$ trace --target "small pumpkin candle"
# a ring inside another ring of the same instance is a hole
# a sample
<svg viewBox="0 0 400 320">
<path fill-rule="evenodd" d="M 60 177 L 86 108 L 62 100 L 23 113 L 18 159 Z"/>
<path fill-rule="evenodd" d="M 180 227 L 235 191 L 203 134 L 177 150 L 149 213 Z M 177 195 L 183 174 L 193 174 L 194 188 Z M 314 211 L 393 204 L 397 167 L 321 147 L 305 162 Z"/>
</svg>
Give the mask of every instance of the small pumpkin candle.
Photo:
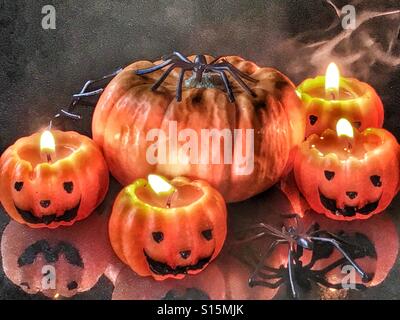
<svg viewBox="0 0 400 320">
<path fill-rule="evenodd" d="M 341 77 L 337 66 L 332 62 L 327 69 L 326 76 L 319 76 L 313 79 L 307 79 L 300 84 L 297 89 L 298 94 L 302 101 L 306 111 L 306 137 L 314 133 L 320 134 L 327 128 L 334 129 L 335 125 L 340 118 L 344 118 L 350 121 L 352 125 L 361 131 L 371 127 L 382 127 L 384 118 L 384 111 L 382 102 L 374 89 L 369 85 L 356 79 Z"/>
<path fill-rule="evenodd" d="M 323 213 L 330 218 L 340 220 L 366 219 L 384 210 L 390 203 L 398 191 L 399 181 L 399 165 L 400 153 L 399 146 L 394 135 L 383 129 L 369 128 L 360 133 L 352 127 L 349 121 L 342 119 L 337 122 L 336 132 L 328 128 L 321 136 L 313 134 L 302 144 L 296 157 L 294 171 L 297 184 L 300 190 L 310 205 L 312 209 L 319 213 Z"/>
<path fill-rule="evenodd" d="M 101 203 L 108 189 L 109 177 L 107 166 L 100 150 L 91 139 L 75 132 L 67 132 L 56 130 L 46 130 L 20 139 L 6 150 L 0 158 L 0 200 L 6 211 L 14 220 L 34 228 L 46 227 L 55 228 L 61 225 L 70 226 L 76 221 L 84 219 Z"/>
<path fill-rule="evenodd" d="M 114 204 L 109 225 L 109 233 L 112 246 L 119 258 L 141 276 L 151 276 L 157 280 L 172 278 L 182 279 L 186 274 L 196 274 L 203 270 L 218 254 L 222 248 L 227 233 L 226 210 L 225 203 L 220 193 L 210 186 L 207 182 L 199 180 L 191 181 L 187 178 L 179 177 L 169 181 L 158 175 L 149 175 L 148 179 L 139 179 L 123 189 L 118 196 Z"/>
</svg>

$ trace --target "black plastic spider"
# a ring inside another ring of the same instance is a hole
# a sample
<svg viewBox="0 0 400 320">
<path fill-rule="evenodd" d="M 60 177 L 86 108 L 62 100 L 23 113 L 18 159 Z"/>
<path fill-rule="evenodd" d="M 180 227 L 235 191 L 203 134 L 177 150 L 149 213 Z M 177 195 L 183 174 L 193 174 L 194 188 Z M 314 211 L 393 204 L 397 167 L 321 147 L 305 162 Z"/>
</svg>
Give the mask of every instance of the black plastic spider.
<svg viewBox="0 0 400 320">
<path fill-rule="evenodd" d="M 271 288 L 277 288 L 284 283 L 289 283 L 290 287 L 290 291 L 293 298 L 298 298 L 298 286 L 309 288 L 311 281 L 315 282 L 327 287 L 337 289 L 342 289 L 342 283 L 333 284 L 326 280 L 326 274 L 337 267 L 346 263 L 350 263 L 361 276 L 364 283 L 370 281 L 370 276 L 361 269 L 361 267 L 353 260 L 368 255 L 376 255 L 373 245 L 368 241 L 362 241 L 366 246 L 355 245 L 354 241 L 350 241 L 343 236 L 336 235 L 324 230 L 320 230 L 319 225 L 315 223 L 305 232 L 304 227 L 299 223 L 299 216 L 296 214 L 283 216 L 286 218 L 292 218 L 296 219 L 296 225 L 289 227 L 283 226 L 281 230 L 266 224 L 260 223 L 249 228 L 246 230 L 259 230 L 259 232 L 245 239 L 240 240 L 239 243 L 248 242 L 266 236 L 271 236 L 275 238 L 267 250 L 258 258 L 250 248 L 246 248 L 246 252 L 250 255 L 250 261 L 244 261 L 251 265 L 254 269 L 249 278 L 249 286 L 263 286 Z M 265 265 L 265 261 L 275 248 L 282 243 L 289 246 L 287 267 L 283 266 L 279 268 L 275 268 Z M 317 260 L 329 257 L 334 249 L 335 248 L 341 253 L 343 257 L 321 270 L 314 270 L 313 268 Z M 303 265 L 301 258 L 303 255 L 304 249 L 313 251 L 311 260 L 307 265 Z M 356 284 L 356 289 L 362 289 L 366 287 L 361 284 Z M 274 283 L 270 280 L 276 280 Z M 350 255 L 347 251 L 351 251 Z"/>
<path fill-rule="evenodd" d="M 160 85 L 164 82 L 173 69 L 177 68 L 181 68 L 176 91 L 176 100 L 181 102 L 182 94 L 182 89 L 185 72 L 189 71 L 193 71 L 193 76 L 196 83 L 201 83 L 203 78 L 203 74 L 212 73 L 219 75 L 223 82 L 230 102 L 234 102 L 235 100 L 233 92 L 226 73 L 227 72 L 238 82 L 247 93 L 255 97 L 256 95 L 243 80 L 244 79 L 252 82 L 256 82 L 258 81 L 238 69 L 220 56 L 209 63 L 208 64 L 204 55 L 196 55 L 194 62 L 193 62 L 179 52 L 173 52 L 172 54 L 162 58 L 163 62 L 150 68 L 138 70 L 134 71 L 138 75 L 144 75 L 161 69 L 169 65 L 168 69 L 161 76 L 153 85 L 151 89 L 154 91 L 158 89 Z"/>
</svg>

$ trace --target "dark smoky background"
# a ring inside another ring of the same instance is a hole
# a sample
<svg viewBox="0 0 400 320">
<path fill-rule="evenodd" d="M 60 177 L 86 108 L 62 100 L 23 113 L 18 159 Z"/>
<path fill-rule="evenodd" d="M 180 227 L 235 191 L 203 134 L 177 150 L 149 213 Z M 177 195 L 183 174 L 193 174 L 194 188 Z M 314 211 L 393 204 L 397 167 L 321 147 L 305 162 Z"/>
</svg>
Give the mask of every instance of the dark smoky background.
<svg viewBox="0 0 400 320">
<path fill-rule="evenodd" d="M 382 98 L 385 106 L 385 126 L 400 139 L 400 46 L 399 42 L 400 14 L 400 0 L 331 1 L 327 0 L 234 0 L 212 1 L 178 0 L 112 0 L 83 1 L 79 0 L 58 1 L 46 0 L 0 0 L 0 153 L 19 137 L 28 135 L 47 125 L 52 116 L 69 103 L 71 94 L 77 92 L 86 80 L 100 77 L 137 59 L 154 59 L 176 50 L 185 54 L 240 55 L 259 64 L 277 68 L 289 76 L 296 85 L 306 78 L 322 74 L 330 61 L 336 61 L 344 75 L 356 77 L 368 82 L 375 87 Z M 354 30 L 344 30 L 341 25 L 340 10 L 346 4 L 355 5 L 358 23 Z M 83 116 L 83 120 L 69 123 L 66 127 L 90 135 L 92 107 L 83 107 L 78 110 Z M 56 10 L 56 30 L 43 30 L 41 24 L 43 17 L 42 6 L 52 4 Z M 389 299 L 398 293 L 398 288 L 387 281 L 381 287 L 368 290 L 365 297 L 379 295 Z M 0 274 L 0 290 L 13 287 Z M 0 231 L 7 218 L 0 214 Z M 390 279 L 395 279 L 400 275 L 396 267 Z M 12 296 L 21 294 L 21 290 L 8 293 Z"/>
<path fill-rule="evenodd" d="M 400 61 L 399 46 L 400 4 L 398 0 L 330 1 L 322 0 L 220 1 L 168 0 L 161 1 L 145 0 L 81 1 L 77 0 L 61 1 L 41 0 L 29 1 L 0 0 L 0 129 L 0 152 L 14 142 L 17 137 L 28 135 L 47 124 L 51 116 L 68 103 L 72 93 L 77 92 L 86 80 L 108 74 L 119 66 L 124 66 L 137 59 L 154 59 L 176 50 L 189 54 L 207 53 L 214 55 L 232 54 L 239 55 L 263 65 L 276 67 L 290 77 L 295 84 L 299 84 L 303 79 L 323 73 L 329 61 L 336 61 L 345 75 L 357 77 L 372 84 L 382 97 L 386 108 L 386 126 L 400 138 L 400 129 L 396 112 L 400 101 L 399 65 Z M 339 19 L 340 9 L 349 2 L 356 7 L 357 25 L 356 30 L 344 30 Z M 42 30 L 42 6 L 52 4 L 56 10 L 56 30 Z M 89 135 L 92 108 L 82 107 L 83 121 L 67 125 Z"/>
</svg>

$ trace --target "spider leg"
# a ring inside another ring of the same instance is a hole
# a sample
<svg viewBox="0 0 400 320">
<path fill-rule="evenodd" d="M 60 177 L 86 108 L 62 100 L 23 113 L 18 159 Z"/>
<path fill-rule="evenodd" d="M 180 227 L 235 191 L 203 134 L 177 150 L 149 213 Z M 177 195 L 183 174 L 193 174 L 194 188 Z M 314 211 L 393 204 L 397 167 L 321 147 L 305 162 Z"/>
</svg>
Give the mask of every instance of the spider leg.
<svg viewBox="0 0 400 320">
<path fill-rule="evenodd" d="M 256 95 L 248 86 L 238 75 L 227 66 L 222 66 L 212 65 L 207 68 L 207 69 L 215 72 L 218 71 L 225 71 L 229 72 L 232 76 L 242 87 L 248 94 L 254 97 L 256 97 Z"/>
<path fill-rule="evenodd" d="M 259 223 L 254 226 L 256 229 L 257 227 L 266 229 L 267 230 L 269 234 L 274 235 L 277 237 L 286 238 L 285 234 L 280 230 L 270 225 L 263 223 Z"/>
<path fill-rule="evenodd" d="M 165 80 L 174 68 L 179 67 L 176 63 L 175 63 L 171 65 L 163 74 L 152 86 L 151 89 L 153 91 L 157 90 L 159 87 Z"/>
<path fill-rule="evenodd" d="M 104 76 L 98 79 L 90 80 L 87 81 L 84 85 L 81 90 L 77 95 L 85 93 L 87 88 L 91 85 L 114 77 L 120 73 L 123 69 L 124 68 L 120 67 L 119 68 L 110 74 Z"/>
<path fill-rule="evenodd" d="M 259 233 L 246 238 L 235 241 L 234 245 L 235 244 L 236 245 L 252 241 L 262 237 L 268 234 L 265 232 L 261 232 Z"/>
<path fill-rule="evenodd" d="M 308 229 L 306 233 L 309 235 L 313 235 L 320 231 L 320 227 L 318 223 L 312 223 Z"/>
<path fill-rule="evenodd" d="M 176 94 L 176 99 L 178 102 L 181 101 L 182 95 L 182 90 L 184 75 L 187 70 L 183 69 L 182 69 L 180 73 L 177 87 Z"/>
<path fill-rule="evenodd" d="M 181 60 L 187 63 L 193 64 L 191 63 L 193 62 L 189 60 L 189 59 L 179 52 L 178 51 L 174 51 L 173 53 L 167 56 L 162 57 L 163 60 L 172 59 L 173 57 L 177 57 Z"/>
<path fill-rule="evenodd" d="M 292 249 L 290 248 L 289 247 L 288 254 L 288 270 L 290 287 L 293 298 L 295 299 L 297 298 L 297 294 L 295 285 L 294 264 L 292 253 Z"/>
<path fill-rule="evenodd" d="M 223 57 L 225 56 L 222 55 L 220 56 L 218 56 L 212 60 L 209 64 L 210 65 L 214 64 Z"/>
<path fill-rule="evenodd" d="M 74 94 L 73 93 L 73 98 L 75 99 L 85 97 L 94 96 L 99 94 L 103 92 L 105 90 L 102 88 L 98 89 L 93 91 L 80 93 Z"/>
<path fill-rule="evenodd" d="M 337 260 L 324 268 L 320 270 L 318 270 L 318 273 L 323 274 L 325 274 L 333 270 L 339 266 L 347 262 L 347 259 L 343 257 L 343 258 Z"/>
<path fill-rule="evenodd" d="M 233 65 L 226 60 L 224 59 L 222 63 L 217 64 L 216 66 L 220 66 L 227 67 L 238 74 L 241 77 L 247 80 L 255 83 L 259 81 L 253 78 L 247 74 L 241 71 Z"/>
<path fill-rule="evenodd" d="M 225 88 L 227 92 L 229 99 L 229 100 L 232 104 L 235 100 L 232 90 L 232 89 L 229 82 L 227 77 L 224 71 L 217 71 L 217 72 L 221 77 L 224 83 Z"/>
<path fill-rule="evenodd" d="M 257 274 L 264 264 L 265 263 L 265 259 L 271 255 L 276 246 L 284 242 L 284 240 L 278 239 L 280 240 L 276 240 L 273 242 L 271 244 L 268 248 L 262 255 L 260 258 L 260 259 L 254 270 L 250 276 L 250 278 L 252 278 Z"/>
<path fill-rule="evenodd" d="M 261 286 L 266 287 L 272 289 L 276 289 L 280 287 L 284 282 L 284 279 L 282 278 L 277 281 L 273 283 L 271 282 L 263 281 L 249 280 L 249 286 L 252 287 L 257 286 Z"/>
<path fill-rule="evenodd" d="M 370 279 L 369 275 L 363 271 L 361 267 L 343 250 L 339 243 L 339 242 L 334 239 L 329 238 L 317 237 L 311 237 L 312 240 L 315 240 L 329 243 L 333 245 L 346 259 L 355 269 L 361 276 L 363 280 L 364 281 L 368 282 Z"/>
<path fill-rule="evenodd" d="M 54 118 L 58 118 L 62 116 L 64 116 L 71 119 L 75 120 L 79 120 L 83 118 L 79 115 L 71 112 L 69 112 L 63 109 L 61 109 L 59 113 L 54 116 Z"/>
<path fill-rule="evenodd" d="M 73 95 L 72 101 L 71 102 L 68 108 L 68 112 L 71 112 L 76 105 L 82 97 L 87 97 L 97 95 L 103 92 L 104 89 L 102 88 L 93 91 L 87 92 L 86 91 L 89 86 L 93 84 L 107 80 L 114 77 L 120 73 L 123 69 L 124 68 L 119 67 L 119 68 L 110 74 L 104 76 L 100 78 L 92 80 L 88 80 L 81 89 L 79 93 Z"/>
<path fill-rule="evenodd" d="M 174 63 L 175 62 L 171 59 L 169 59 L 157 65 L 153 66 L 149 68 L 136 70 L 134 71 L 136 75 L 143 75 L 154 72 L 155 71 L 159 70 L 172 63 Z"/>
<path fill-rule="evenodd" d="M 285 238 L 285 235 L 279 230 L 269 225 L 263 223 L 259 223 L 245 229 L 244 231 L 246 231 L 256 229 L 266 229 L 266 233 L 270 235 L 274 236 L 278 238 Z"/>
<path fill-rule="evenodd" d="M 318 233 L 318 231 L 320 235 L 321 234 L 326 235 L 340 242 L 348 245 L 354 247 L 362 248 L 362 247 L 345 239 L 342 237 L 331 232 L 324 230 L 317 230 L 314 234 Z"/>
</svg>

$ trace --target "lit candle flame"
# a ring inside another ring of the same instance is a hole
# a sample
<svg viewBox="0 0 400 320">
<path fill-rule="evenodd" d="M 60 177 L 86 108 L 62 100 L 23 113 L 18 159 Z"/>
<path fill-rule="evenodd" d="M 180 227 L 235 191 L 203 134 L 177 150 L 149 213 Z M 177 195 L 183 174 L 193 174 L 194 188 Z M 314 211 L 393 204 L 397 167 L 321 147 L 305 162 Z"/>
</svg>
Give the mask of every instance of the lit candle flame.
<svg viewBox="0 0 400 320">
<path fill-rule="evenodd" d="M 50 131 L 49 130 L 45 130 L 42 134 L 40 140 L 40 149 L 42 153 L 50 154 L 55 152 L 55 142 L 54 137 Z"/>
<path fill-rule="evenodd" d="M 347 119 L 342 118 L 337 122 L 336 129 L 337 134 L 340 138 L 340 136 L 346 136 L 350 138 L 353 138 L 354 134 L 353 128 L 351 124 Z"/>
<path fill-rule="evenodd" d="M 338 68 L 335 63 L 334 64 L 333 62 L 328 65 L 326 73 L 325 82 L 325 90 L 326 94 L 334 99 L 338 96 L 339 90 L 339 85 L 340 73 Z"/>
<path fill-rule="evenodd" d="M 175 188 L 164 178 L 158 175 L 153 174 L 149 174 L 151 175 L 148 175 L 148 182 L 152 190 L 157 194 L 162 194 L 166 195 L 171 194 L 175 191 Z"/>
</svg>

